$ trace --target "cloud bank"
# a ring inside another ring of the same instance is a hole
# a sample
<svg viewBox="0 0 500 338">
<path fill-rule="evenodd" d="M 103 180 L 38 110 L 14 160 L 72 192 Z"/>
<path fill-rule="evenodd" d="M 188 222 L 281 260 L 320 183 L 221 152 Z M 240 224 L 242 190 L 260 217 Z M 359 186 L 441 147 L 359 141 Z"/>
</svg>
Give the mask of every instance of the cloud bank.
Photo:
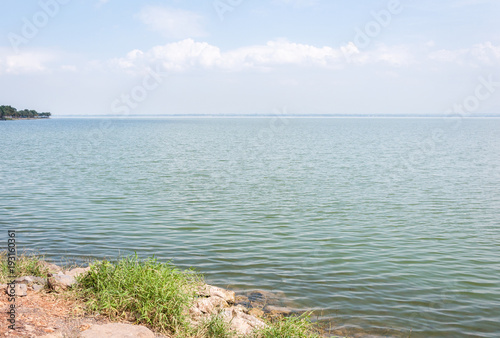
<svg viewBox="0 0 500 338">
<path fill-rule="evenodd" d="M 191 39 L 186 39 L 181 41 L 154 47 L 147 51 L 133 50 L 123 57 L 113 59 L 111 62 L 115 67 L 129 71 L 138 71 L 153 64 L 160 65 L 167 71 L 179 72 L 195 70 L 215 70 L 232 71 L 255 70 L 267 71 L 286 66 L 321 68 L 331 70 L 340 69 L 352 66 L 359 66 L 377 64 L 396 68 L 429 62 L 446 63 L 461 66 L 489 66 L 500 65 L 500 46 L 496 46 L 489 42 L 478 44 L 466 49 L 454 50 L 433 50 L 433 44 L 428 44 L 423 53 L 421 46 L 413 46 L 403 45 L 389 46 L 382 44 L 370 50 L 360 50 L 351 42 L 344 46 L 337 48 L 327 46 L 319 47 L 280 40 L 270 41 L 262 45 L 247 46 L 227 51 L 223 51 L 218 47 L 205 42 L 198 42 Z"/>
</svg>

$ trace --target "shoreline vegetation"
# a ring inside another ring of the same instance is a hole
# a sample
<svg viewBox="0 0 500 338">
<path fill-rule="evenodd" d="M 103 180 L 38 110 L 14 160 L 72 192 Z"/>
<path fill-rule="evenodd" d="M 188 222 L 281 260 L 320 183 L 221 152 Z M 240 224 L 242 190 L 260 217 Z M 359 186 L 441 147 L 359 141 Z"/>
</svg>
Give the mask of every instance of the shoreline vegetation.
<svg viewBox="0 0 500 338">
<path fill-rule="evenodd" d="M 31 110 L 27 109 L 19 110 L 9 105 L 0 105 L 0 120 L 10 120 L 33 119 L 45 119 L 50 118 L 51 114 L 50 112 L 45 112 L 39 113 L 35 110 Z"/>
<path fill-rule="evenodd" d="M 325 336 L 321 329 L 309 320 L 311 313 L 295 313 L 289 309 L 271 305 L 272 294 L 264 291 L 254 291 L 246 296 L 235 296 L 235 292 L 206 284 L 202 275 L 191 270 L 181 270 L 169 263 L 161 263 L 153 257 L 140 261 L 136 255 L 119 259 L 114 262 L 103 260 L 92 261 L 86 268 L 72 266 L 72 269 L 66 270 L 45 260 L 43 256 L 33 255 L 20 255 L 16 261 L 15 281 L 10 280 L 7 252 L 0 252 L 0 281 L 3 296 L 12 294 L 15 290 L 16 298 L 44 295 L 57 297 L 54 299 L 69 299 L 80 306 L 86 318 L 101 316 L 111 325 L 128 325 L 124 330 L 136 329 L 151 330 L 152 337 L 192 338 L 211 337 L 232 338 L 249 337 L 256 338 L 289 337 L 319 338 Z M 74 336 L 95 335 L 102 325 L 95 324 L 77 328 Z M 23 329 L 30 326 L 17 319 L 16 327 Z M 17 330 L 8 330 L 6 335 L 15 335 Z M 3 307 L 9 306 L 1 298 Z M 66 337 L 66 333 L 58 332 Z M 2 326 L 8 326 L 6 321 Z"/>
</svg>

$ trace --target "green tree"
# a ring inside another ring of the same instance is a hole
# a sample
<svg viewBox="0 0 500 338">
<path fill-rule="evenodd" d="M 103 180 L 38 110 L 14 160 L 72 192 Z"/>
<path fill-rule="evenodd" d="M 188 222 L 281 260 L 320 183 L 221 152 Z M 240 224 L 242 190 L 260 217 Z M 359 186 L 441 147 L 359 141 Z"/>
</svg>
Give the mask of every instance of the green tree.
<svg viewBox="0 0 500 338">
<path fill-rule="evenodd" d="M 15 108 L 9 105 L 1 105 L 0 108 L 0 120 L 5 120 L 7 116 L 11 116 L 13 118 L 30 118 L 41 117 L 48 118 L 52 115 L 51 114 L 50 112 L 39 113 L 35 110 L 26 109 L 20 110 L 19 111 Z"/>
<path fill-rule="evenodd" d="M 5 116 L 15 116 L 17 113 L 17 109 L 9 105 L 4 105 L 0 106 L 0 111 L 1 119 L 5 119 Z"/>
</svg>

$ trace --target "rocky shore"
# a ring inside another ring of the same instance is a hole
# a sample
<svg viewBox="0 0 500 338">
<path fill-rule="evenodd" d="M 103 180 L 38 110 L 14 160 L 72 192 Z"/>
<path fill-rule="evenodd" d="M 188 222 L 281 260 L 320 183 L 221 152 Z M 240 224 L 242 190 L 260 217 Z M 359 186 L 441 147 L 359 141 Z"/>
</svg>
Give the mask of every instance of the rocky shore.
<svg viewBox="0 0 500 338">
<path fill-rule="evenodd" d="M 90 267 L 65 270 L 61 267 L 43 261 L 39 261 L 47 272 L 47 277 L 31 276 L 22 276 L 15 279 L 15 283 L 0 285 L 2 292 L 0 299 L 0 306 L 2 313 L 2 324 L 7 323 L 9 304 L 7 298 L 15 293 L 18 306 L 16 316 L 16 330 L 6 329 L 3 324 L 0 336 L 53 337 L 170 337 L 151 330 L 145 326 L 135 325 L 136 318 L 131 318 L 126 322 L 113 323 L 107 318 L 83 313 L 83 304 L 63 297 L 77 282 L 77 277 L 88 273 Z M 292 314 L 292 310 L 283 306 L 282 295 L 258 290 L 243 293 L 236 295 L 235 292 L 203 283 L 197 290 L 195 300 L 191 307 L 185 311 L 193 325 L 209 320 L 212 315 L 221 316 L 235 334 L 245 337 L 251 335 L 254 330 L 268 326 L 263 318 L 286 316 Z M 58 314 L 51 314 L 51 310 L 58 310 Z M 74 309 L 81 309 L 78 314 Z M 46 313 L 41 313 L 46 309 Z"/>
</svg>

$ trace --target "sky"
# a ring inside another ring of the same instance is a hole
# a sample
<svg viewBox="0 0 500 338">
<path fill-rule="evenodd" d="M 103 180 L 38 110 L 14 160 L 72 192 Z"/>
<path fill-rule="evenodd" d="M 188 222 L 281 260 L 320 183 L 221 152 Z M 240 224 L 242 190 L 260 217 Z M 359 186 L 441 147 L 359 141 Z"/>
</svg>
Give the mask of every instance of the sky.
<svg viewBox="0 0 500 338">
<path fill-rule="evenodd" d="M 500 1 L 496 0 L 233 0 L 22 0 L 2 0 L 0 4 L 0 104 L 51 112 L 55 116 L 84 115 L 270 115 L 275 114 L 300 115 L 459 115 L 463 116 L 500 115 Z"/>
</svg>

